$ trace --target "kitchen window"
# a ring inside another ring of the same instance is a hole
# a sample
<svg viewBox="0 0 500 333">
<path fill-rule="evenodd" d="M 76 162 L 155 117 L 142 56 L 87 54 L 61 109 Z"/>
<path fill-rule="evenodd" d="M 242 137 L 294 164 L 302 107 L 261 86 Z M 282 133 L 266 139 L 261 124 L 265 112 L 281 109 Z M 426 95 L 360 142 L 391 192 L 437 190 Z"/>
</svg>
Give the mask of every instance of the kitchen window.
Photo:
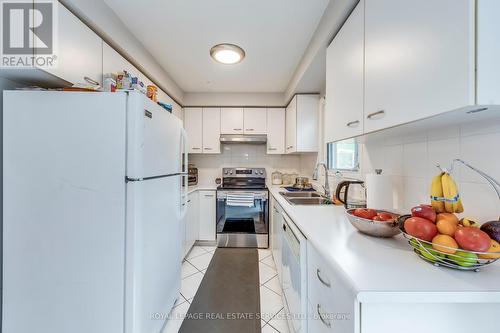
<svg viewBox="0 0 500 333">
<path fill-rule="evenodd" d="M 356 139 L 349 139 L 341 141 L 327 144 L 327 162 L 329 170 L 342 171 L 359 171 L 359 144 Z"/>
</svg>

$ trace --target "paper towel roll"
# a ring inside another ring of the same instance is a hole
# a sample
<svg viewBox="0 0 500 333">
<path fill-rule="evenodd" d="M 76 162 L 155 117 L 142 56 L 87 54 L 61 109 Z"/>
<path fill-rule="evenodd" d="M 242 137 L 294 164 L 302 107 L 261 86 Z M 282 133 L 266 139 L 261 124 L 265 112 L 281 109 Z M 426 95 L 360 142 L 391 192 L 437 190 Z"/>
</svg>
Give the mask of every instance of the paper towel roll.
<svg viewBox="0 0 500 333">
<path fill-rule="evenodd" d="M 387 210 L 397 209 L 398 204 L 397 193 L 397 189 L 395 186 L 395 180 L 393 176 L 378 174 L 367 174 L 366 177 L 367 205 L 368 208 Z"/>
</svg>

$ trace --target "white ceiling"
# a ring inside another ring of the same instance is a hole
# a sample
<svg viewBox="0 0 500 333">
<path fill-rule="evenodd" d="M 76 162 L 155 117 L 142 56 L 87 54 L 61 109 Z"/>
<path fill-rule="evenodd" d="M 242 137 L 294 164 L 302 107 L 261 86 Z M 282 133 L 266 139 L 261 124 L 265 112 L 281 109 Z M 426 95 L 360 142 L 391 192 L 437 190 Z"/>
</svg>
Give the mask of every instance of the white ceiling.
<svg viewBox="0 0 500 333">
<path fill-rule="evenodd" d="M 104 0 L 120 17 L 130 30 L 143 44 L 185 92 L 284 92 L 312 37 L 327 5 L 330 0 L 150 0 L 146 1 L 128 0 Z M 216 63 L 209 57 L 209 51 L 212 46 L 223 42 L 234 43 L 245 49 L 247 56 L 242 63 L 235 65 L 224 65 Z"/>
</svg>

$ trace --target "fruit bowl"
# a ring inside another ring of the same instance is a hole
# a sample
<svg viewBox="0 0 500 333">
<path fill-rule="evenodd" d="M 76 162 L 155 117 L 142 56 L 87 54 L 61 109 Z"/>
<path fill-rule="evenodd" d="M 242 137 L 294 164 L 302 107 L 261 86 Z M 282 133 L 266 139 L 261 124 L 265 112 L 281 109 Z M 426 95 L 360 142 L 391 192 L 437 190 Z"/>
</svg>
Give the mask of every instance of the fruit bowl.
<svg viewBox="0 0 500 333">
<path fill-rule="evenodd" d="M 417 238 L 405 232 L 404 225 L 405 220 L 411 217 L 411 215 L 404 215 L 399 217 L 398 222 L 399 228 L 403 235 L 408 241 L 409 245 L 413 248 L 414 252 L 422 259 L 436 266 L 441 266 L 464 271 L 473 271 L 478 272 L 481 268 L 491 264 L 498 260 L 500 257 L 500 252 L 477 252 L 453 248 L 442 245 L 438 245 L 439 250 L 433 247 L 433 243 Z M 456 251 L 454 254 L 443 252 L 448 250 L 451 252 Z"/>
<path fill-rule="evenodd" d="M 386 238 L 392 237 L 399 234 L 401 231 L 399 227 L 398 221 L 399 215 L 391 212 L 380 210 L 376 211 L 379 212 L 387 213 L 395 216 L 395 221 L 376 221 L 369 219 L 359 217 L 353 214 L 355 209 L 346 209 L 346 215 L 351 224 L 362 233 L 372 236 Z"/>
</svg>

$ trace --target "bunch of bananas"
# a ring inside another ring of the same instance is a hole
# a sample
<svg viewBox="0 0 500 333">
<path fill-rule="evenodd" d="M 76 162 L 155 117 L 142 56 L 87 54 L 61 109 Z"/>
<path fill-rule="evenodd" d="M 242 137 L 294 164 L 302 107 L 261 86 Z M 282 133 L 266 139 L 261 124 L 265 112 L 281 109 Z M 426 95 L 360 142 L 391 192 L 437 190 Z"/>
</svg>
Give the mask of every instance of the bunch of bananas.
<svg viewBox="0 0 500 333">
<path fill-rule="evenodd" d="M 458 190 L 457 184 L 448 172 L 443 172 L 433 178 L 431 189 L 431 203 L 433 207 L 437 213 L 441 213 L 445 212 L 450 213 L 462 213 L 464 210 L 460 196 Z"/>
</svg>

